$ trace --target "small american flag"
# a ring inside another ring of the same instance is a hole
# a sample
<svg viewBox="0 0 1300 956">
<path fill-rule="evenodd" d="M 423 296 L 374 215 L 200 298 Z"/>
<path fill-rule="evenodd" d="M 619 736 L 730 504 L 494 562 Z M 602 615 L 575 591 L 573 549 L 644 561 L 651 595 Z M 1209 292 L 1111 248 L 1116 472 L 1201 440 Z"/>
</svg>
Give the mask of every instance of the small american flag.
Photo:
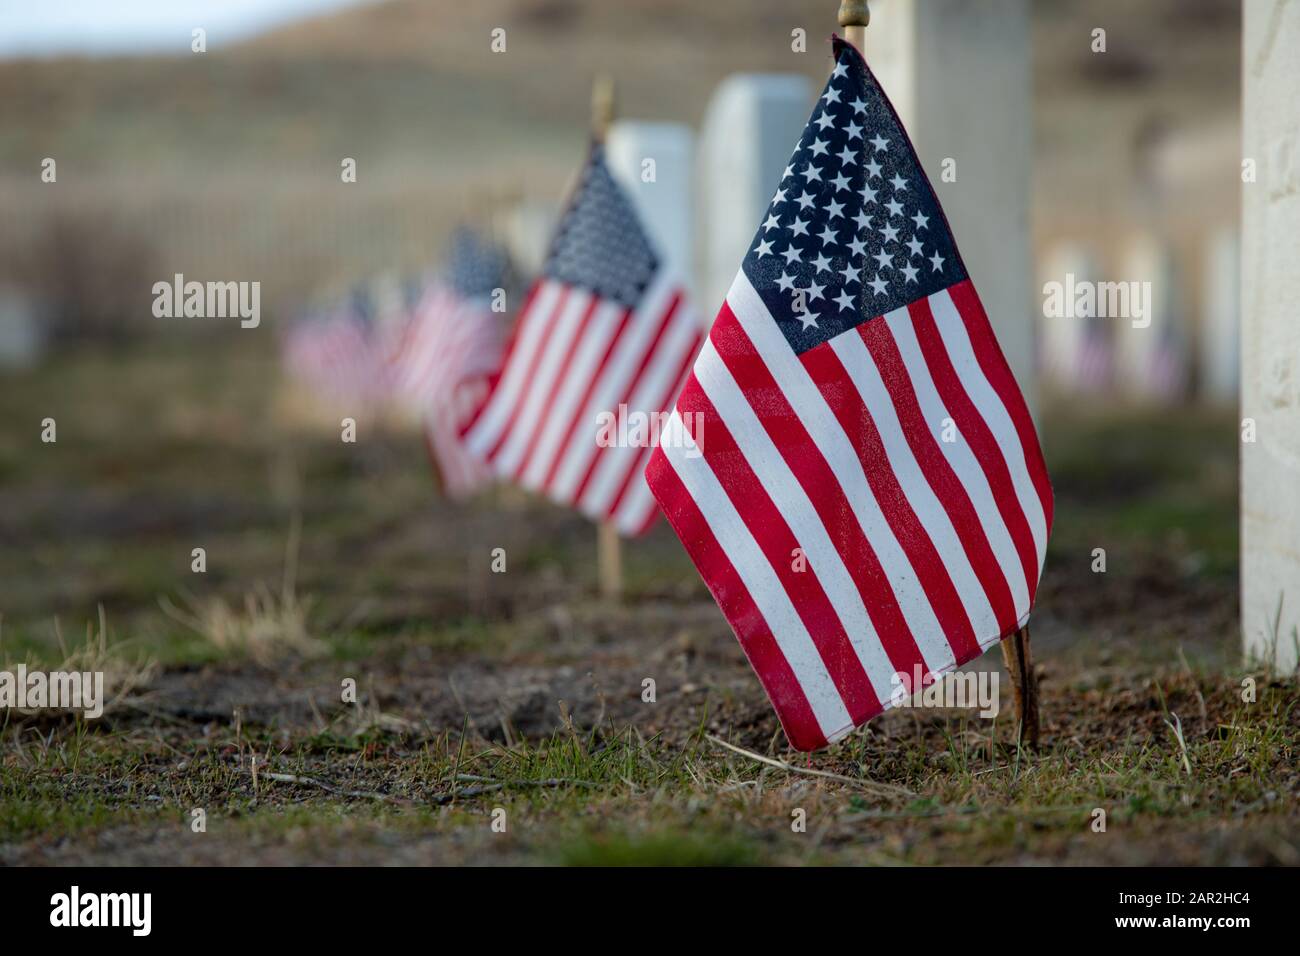
<svg viewBox="0 0 1300 956">
<path fill-rule="evenodd" d="M 319 399 L 339 407 L 359 412 L 386 398 L 388 389 L 386 371 L 387 345 L 375 320 L 373 305 L 368 288 L 358 285 L 342 300 L 332 303 L 320 312 L 296 321 L 287 332 L 283 346 L 284 362 L 289 372 L 313 391 Z"/>
<path fill-rule="evenodd" d="M 972 659 L 1028 620 L 1053 515 L 1050 486 L 1030 416 L 969 278 L 936 196 L 894 111 L 856 49 L 836 39 L 836 64 L 647 469 L 649 485 L 735 631 L 774 705 L 793 747 L 811 751 L 836 740 L 920 687 Z"/>
<path fill-rule="evenodd" d="M 673 275 L 642 226 L 630 201 L 608 170 L 600 144 L 595 144 L 555 235 L 541 276 L 527 295 L 500 379 L 465 434 L 466 445 L 498 474 L 598 520 L 609 520 L 625 536 L 646 530 L 658 511 L 642 476 L 653 445 L 620 430 L 618 441 L 601 441 L 601 421 L 667 413 L 698 349 L 702 333 L 679 276 Z"/>
<path fill-rule="evenodd" d="M 492 309 L 492 295 L 504 283 L 507 266 L 504 252 L 463 227 L 454 233 L 443 272 L 427 285 L 413 306 L 411 319 L 395 361 L 395 387 L 400 398 L 421 415 L 432 462 L 447 496 L 460 499 L 481 488 L 492 475 L 464 446 L 459 433 L 485 399 L 491 377 L 500 370 L 505 336 L 500 318 Z"/>
</svg>

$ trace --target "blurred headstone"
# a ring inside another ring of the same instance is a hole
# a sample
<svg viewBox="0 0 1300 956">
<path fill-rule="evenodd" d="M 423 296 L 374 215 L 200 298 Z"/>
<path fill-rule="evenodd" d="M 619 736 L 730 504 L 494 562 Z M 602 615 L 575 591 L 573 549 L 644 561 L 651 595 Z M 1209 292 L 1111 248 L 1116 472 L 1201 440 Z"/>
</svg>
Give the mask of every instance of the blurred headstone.
<svg viewBox="0 0 1300 956">
<path fill-rule="evenodd" d="M 557 201 L 526 200 L 515 205 L 507 214 L 503 229 L 503 239 L 511 260 L 518 268 L 528 283 L 537 276 L 542 268 L 559 215 L 559 205 Z"/>
<path fill-rule="evenodd" d="M 1035 302 L 1030 245 L 1029 208 L 1031 165 L 1030 33 L 1027 0 L 892 0 L 872 5 L 870 25 L 866 29 L 866 59 L 902 119 L 956 236 L 966 265 L 1008 361 L 1032 409 L 1036 406 L 1035 351 Z"/>
<path fill-rule="evenodd" d="M 709 102 L 701 128 L 698 171 L 699 199 L 696 221 L 702 241 L 700 268 L 701 316 L 709 324 L 727 293 L 777 187 L 785 164 L 798 140 L 814 101 L 814 92 L 808 78 L 794 74 L 735 74 L 722 81 Z"/>
<path fill-rule="evenodd" d="M 45 347 L 44 327 L 35 300 L 15 289 L 0 287 L 0 368 L 24 368 L 32 366 L 40 359 Z"/>
<path fill-rule="evenodd" d="M 1205 249 L 1202 275 L 1204 286 L 1202 297 L 1203 307 L 1198 347 L 1200 388 L 1205 399 L 1224 406 L 1236 404 L 1239 396 L 1241 355 L 1240 348 L 1241 251 L 1239 230 L 1235 228 L 1222 228 L 1211 234 Z"/>
<path fill-rule="evenodd" d="M 606 139 L 606 153 L 609 170 L 631 196 L 646 228 L 662 254 L 690 289 L 694 284 L 693 203 L 694 135 L 688 126 L 677 123 L 628 121 L 618 121 L 611 124 Z"/>
<path fill-rule="evenodd" d="M 1045 387 L 1065 394 L 1102 392 L 1109 386 L 1111 379 L 1112 352 L 1111 321 L 1096 314 L 1096 309 L 1087 307 L 1088 298 L 1081 301 L 1079 291 L 1086 286 L 1094 288 L 1098 275 L 1097 260 L 1091 249 L 1082 242 L 1066 240 L 1050 245 L 1040 261 L 1040 288 L 1043 298 L 1042 323 L 1038 341 L 1041 359 L 1040 365 Z"/>
<path fill-rule="evenodd" d="M 1112 303 L 1119 302 L 1122 314 L 1109 319 L 1116 333 L 1116 361 L 1120 388 L 1129 397 L 1140 401 L 1171 402 L 1181 397 L 1187 388 L 1188 354 L 1185 314 L 1181 301 L 1175 261 L 1171 248 L 1155 234 L 1142 233 L 1132 236 L 1123 247 L 1119 270 L 1113 281 L 1127 285 L 1129 292 L 1116 298 L 1108 297 Z M 1098 300 L 1102 300 L 1105 291 L 1099 287 Z"/>
<path fill-rule="evenodd" d="M 1300 6 L 1280 3 L 1243 3 L 1243 158 L 1255 164 L 1256 175 L 1242 184 L 1242 281 L 1242 394 L 1243 436 L 1251 425 L 1255 440 L 1242 443 L 1242 625 L 1247 656 L 1270 661 L 1283 674 L 1296 670 L 1300 640 L 1300 321 L 1296 321 L 1300 287 L 1300 128 L 1296 121 L 1296 105 L 1300 100 Z"/>
</svg>

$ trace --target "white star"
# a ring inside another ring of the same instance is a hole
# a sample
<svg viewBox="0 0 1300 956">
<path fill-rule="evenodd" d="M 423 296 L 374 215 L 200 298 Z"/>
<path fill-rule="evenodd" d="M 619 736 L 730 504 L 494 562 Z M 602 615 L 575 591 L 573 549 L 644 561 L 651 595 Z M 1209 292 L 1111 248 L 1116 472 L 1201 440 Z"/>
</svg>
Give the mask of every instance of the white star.
<svg viewBox="0 0 1300 956">
<path fill-rule="evenodd" d="M 810 148 L 814 156 L 819 156 L 825 154 L 829 145 L 818 137 L 811 145 Z"/>
<path fill-rule="evenodd" d="M 867 285 L 871 286 L 876 295 L 886 295 L 887 285 L 886 281 L 878 277 L 870 281 Z"/>
<path fill-rule="evenodd" d="M 788 265 L 800 261 L 799 250 L 792 242 L 789 247 L 781 254 L 785 259 Z"/>
<path fill-rule="evenodd" d="M 857 163 L 857 157 L 855 152 L 847 145 L 838 153 L 842 166 L 853 165 Z"/>
<path fill-rule="evenodd" d="M 793 235 L 798 236 L 807 235 L 807 230 L 810 223 L 801 220 L 797 218 L 790 225 Z"/>
<path fill-rule="evenodd" d="M 891 181 L 894 188 L 895 192 L 902 191 L 906 189 L 907 180 L 903 179 L 896 173 Z"/>
<path fill-rule="evenodd" d="M 865 183 L 862 190 L 862 194 L 864 203 L 875 204 L 877 201 L 877 191 Z"/>
<path fill-rule="evenodd" d="M 782 180 L 794 176 L 795 172 L 792 164 L 785 166 L 785 168 L 782 176 Z"/>
<path fill-rule="evenodd" d="M 901 215 L 903 210 L 903 206 L 895 200 L 891 199 L 892 200 L 884 205 L 889 209 L 891 217 Z"/>
<path fill-rule="evenodd" d="M 834 244 L 838 244 L 839 241 L 835 229 L 828 224 L 822 229 L 819 237 L 824 248 L 825 247 Z"/>
<path fill-rule="evenodd" d="M 887 151 L 889 140 L 885 139 L 878 134 L 873 138 L 870 141 L 877 152 Z"/>
<path fill-rule="evenodd" d="M 784 273 L 780 277 L 775 284 L 784 291 L 789 291 L 794 288 L 794 278 Z"/>
<path fill-rule="evenodd" d="M 802 330 L 810 328 L 818 328 L 815 314 L 805 309 L 796 312 L 796 318 L 800 321 Z"/>
<path fill-rule="evenodd" d="M 926 227 L 929 217 L 925 216 L 919 210 L 912 218 L 918 230 Z"/>
<path fill-rule="evenodd" d="M 786 190 L 779 188 L 774 195 L 772 202 L 773 205 L 785 202 L 786 200 Z"/>
<path fill-rule="evenodd" d="M 873 160 L 864 165 L 869 177 L 880 176 L 881 166 Z"/>
<path fill-rule="evenodd" d="M 828 204 L 828 217 L 831 221 L 837 218 L 843 218 L 843 212 L 844 204 L 836 201 L 833 198 Z"/>
<path fill-rule="evenodd" d="M 850 181 L 840 172 L 831 183 L 836 187 L 836 191 L 849 191 L 850 187 Z"/>
<path fill-rule="evenodd" d="M 891 267 L 891 256 L 883 250 L 873 256 L 877 261 L 881 272 Z"/>
<path fill-rule="evenodd" d="M 764 223 L 763 227 L 765 231 L 779 227 L 779 219 L 775 214 L 771 214 Z"/>
<path fill-rule="evenodd" d="M 828 86 L 822 97 L 824 99 L 829 103 L 839 103 L 841 94 L 839 90 L 832 86 Z"/>
<path fill-rule="evenodd" d="M 915 237 L 908 240 L 907 244 L 911 251 L 911 256 L 920 256 L 922 253 L 923 247 L 921 242 Z"/>
<path fill-rule="evenodd" d="M 882 228 L 881 233 L 883 237 L 882 244 L 886 244 L 896 239 L 897 237 L 898 230 L 887 222 L 886 225 Z"/>
<path fill-rule="evenodd" d="M 814 196 L 805 190 L 796 200 L 799 204 L 801 210 L 814 205 L 815 203 Z"/>
<path fill-rule="evenodd" d="M 835 300 L 841 311 L 853 309 L 855 304 L 853 295 L 849 294 L 845 288 Z"/>
<path fill-rule="evenodd" d="M 871 216 L 867 213 L 865 209 L 861 209 L 856 217 L 857 226 L 859 230 L 862 230 L 870 228 L 871 222 Z"/>
<path fill-rule="evenodd" d="M 850 121 L 846 128 L 847 137 L 850 142 L 855 139 L 861 139 L 862 127 L 854 121 Z"/>
<path fill-rule="evenodd" d="M 932 264 L 933 271 L 942 271 L 942 267 L 945 261 L 945 259 L 939 255 L 937 249 L 935 253 L 929 260 Z"/>
<path fill-rule="evenodd" d="M 908 263 L 900 270 L 906 278 L 905 282 L 916 282 L 916 278 L 917 268 Z"/>
<path fill-rule="evenodd" d="M 858 270 L 849 264 L 839 271 L 846 288 L 849 283 L 854 283 L 858 282 Z"/>
<path fill-rule="evenodd" d="M 806 182 L 818 181 L 822 181 L 822 173 L 821 169 L 810 162 L 804 173 Z"/>
<path fill-rule="evenodd" d="M 824 285 L 819 284 L 814 280 L 810 280 L 810 284 L 807 290 L 810 299 L 822 298 L 823 296 Z"/>
<path fill-rule="evenodd" d="M 838 62 L 832 74 L 832 78 L 840 78 L 846 75 L 847 71 L 847 65 L 841 62 Z"/>
<path fill-rule="evenodd" d="M 820 129 L 824 130 L 828 127 L 834 126 L 834 121 L 828 112 L 823 112 L 814 122 L 818 125 Z"/>
<path fill-rule="evenodd" d="M 856 96 L 850 105 L 856 114 L 860 115 L 864 113 L 866 108 L 866 103 Z"/>
<path fill-rule="evenodd" d="M 866 243 L 855 237 L 848 245 L 851 256 L 855 256 L 864 255 L 866 251 Z"/>
<path fill-rule="evenodd" d="M 814 266 L 817 272 L 831 272 L 831 263 L 829 259 L 827 259 L 823 253 L 819 253 L 817 257 L 814 261 Z"/>
<path fill-rule="evenodd" d="M 758 244 L 756 252 L 759 258 L 772 254 L 772 242 L 763 238 Z"/>
</svg>

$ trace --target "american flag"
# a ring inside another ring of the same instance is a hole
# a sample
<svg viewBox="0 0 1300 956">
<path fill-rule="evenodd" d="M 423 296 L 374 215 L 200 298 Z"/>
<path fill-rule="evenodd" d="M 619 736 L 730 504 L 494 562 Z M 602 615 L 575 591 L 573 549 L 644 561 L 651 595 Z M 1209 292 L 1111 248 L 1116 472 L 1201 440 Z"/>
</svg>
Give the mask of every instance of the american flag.
<svg viewBox="0 0 1300 956">
<path fill-rule="evenodd" d="M 1052 518 L 1051 492 L 1032 421 L 969 278 L 936 196 L 894 111 L 856 49 L 836 39 L 836 64 L 647 469 L 649 485 L 735 631 L 774 705 L 793 747 L 812 751 L 838 739 L 919 687 L 974 658 L 1028 620 Z"/>
<path fill-rule="evenodd" d="M 500 316 L 491 308 L 494 291 L 503 287 L 507 266 L 504 252 L 465 227 L 454 232 L 443 272 L 425 287 L 412 308 L 412 317 L 395 360 L 395 387 L 399 396 L 421 416 L 432 462 L 447 496 L 461 499 L 482 487 L 492 475 L 464 446 L 459 433 L 485 399 L 491 377 L 500 370 L 505 337 Z"/>
<path fill-rule="evenodd" d="M 368 288 L 359 284 L 344 298 L 331 304 L 318 313 L 295 322 L 287 332 L 283 346 L 284 361 L 289 373 L 307 385 L 321 400 L 356 411 L 366 409 L 387 396 L 388 384 L 385 367 L 387 354 L 386 342 L 375 320 L 373 302 Z"/>
<path fill-rule="evenodd" d="M 679 276 L 673 275 L 644 229 L 630 201 L 609 171 L 601 145 L 595 144 L 557 229 L 540 278 L 528 292 L 500 379 L 465 434 L 466 445 L 497 473 L 594 519 L 611 522 L 623 535 L 639 534 L 650 526 L 658 510 L 642 475 L 653 445 L 636 426 L 638 416 L 666 415 L 698 349 L 702 333 Z M 600 433 L 611 418 L 628 424 L 614 435 Z"/>
</svg>

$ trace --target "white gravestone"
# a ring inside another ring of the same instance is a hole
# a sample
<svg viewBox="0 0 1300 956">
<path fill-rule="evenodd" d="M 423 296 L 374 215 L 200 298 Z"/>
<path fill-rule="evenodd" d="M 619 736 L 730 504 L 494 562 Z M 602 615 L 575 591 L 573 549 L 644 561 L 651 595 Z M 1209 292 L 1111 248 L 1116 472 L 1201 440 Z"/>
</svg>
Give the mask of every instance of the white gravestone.
<svg viewBox="0 0 1300 956">
<path fill-rule="evenodd" d="M 1031 130 L 1032 126 L 1029 18 L 1027 0 L 893 0 L 872 5 L 870 25 L 865 30 L 866 59 L 902 119 L 953 229 L 958 246 L 1003 350 L 1031 408 L 1035 408 L 1035 300 L 1030 245 Z"/>
<path fill-rule="evenodd" d="M 660 253 L 693 294 L 694 280 L 693 205 L 694 135 L 685 124 L 658 122 L 619 121 L 611 125 L 606 137 L 606 156 L 611 173 L 631 196 L 643 223 Z"/>
<path fill-rule="evenodd" d="M 815 93 L 808 78 L 793 74 L 733 74 L 720 84 L 708 104 L 701 129 L 698 167 L 699 201 L 696 220 L 701 238 L 699 281 L 702 319 L 711 323 L 740 267 L 815 102 Z"/>
<path fill-rule="evenodd" d="M 1300 125 L 1296 121 L 1300 96 L 1300 4 L 1251 0 L 1243 5 L 1243 158 L 1256 163 L 1257 181 L 1242 183 L 1242 225 L 1242 416 L 1253 419 L 1257 440 L 1242 444 L 1242 625 L 1247 657 L 1268 659 L 1285 674 L 1297 668 L 1297 643 L 1300 639 L 1300 321 L 1296 320 L 1300 289 Z"/>
</svg>

